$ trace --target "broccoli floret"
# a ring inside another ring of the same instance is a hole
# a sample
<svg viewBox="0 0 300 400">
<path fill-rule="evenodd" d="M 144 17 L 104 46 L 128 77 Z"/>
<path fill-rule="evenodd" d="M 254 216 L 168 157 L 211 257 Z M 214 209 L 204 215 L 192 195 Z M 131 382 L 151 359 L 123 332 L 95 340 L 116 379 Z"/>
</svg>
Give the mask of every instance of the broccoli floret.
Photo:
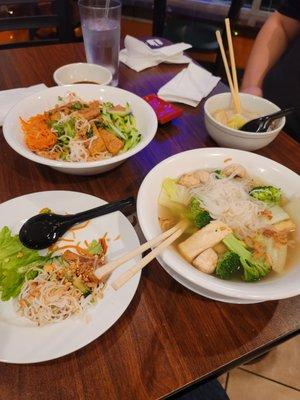
<svg viewBox="0 0 300 400">
<path fill-rule="evenodd" d="M 253 281 L 259 280 L 265 276 L 270 272 L 270 268 L 268 264 L 261 260 L 253 258 L 251 253 L 246 247 L 244 242 L 238 239 L 230 232 L 223 240 L 223 242 L 229 250 L 235 253 L 239 256 L 240 261 L 243 268 L 243 279 L 248 282 Z"/>
<path fill-rule="evenodd" d="M 202 209 L 197 215 L 194 221 L 196 227 L 200 229 L 209 224 L 212 219 L 208 211 Z"/>
<path fill-rule="evenodd" d="M 265 202 L 271 204 L 279 204 L 281 199 L 281 189 L 277 188 L 273 186 L 260 186 L 253 188 L 249 193 L 252 197 L 263 202 Z"/>
<path fill-rule="evenodd" d="M 199 212 L 200 211 L 202 210 L 201 203 L 196 197 L 193 197 L 190 202 L 187 208 L 186 217 L 191 220 L 194 220 Z"/>
<path fill-rule="evenodd" d="M 217 276 L 222 279 L 230 279 L 234 273 L 235 273 L 240 270 L 241 266 L 240 257 L 235 253 L 231 251 L 228 251 L 222 255 L 219 259 L 217 264 L 216 271 L 215 271 Z"/>
<path fill-rule="evenodd" d="M 197 198 L 193 197 L 190 203 L 189 203 L 187 211 L 185 215 L 186 218 L 193 222 L 196 227 L 200 229 L 207 225 L 212 219 L 210 215 L 206 210 L 201 207 L 201 203 Z"/>
</svg>

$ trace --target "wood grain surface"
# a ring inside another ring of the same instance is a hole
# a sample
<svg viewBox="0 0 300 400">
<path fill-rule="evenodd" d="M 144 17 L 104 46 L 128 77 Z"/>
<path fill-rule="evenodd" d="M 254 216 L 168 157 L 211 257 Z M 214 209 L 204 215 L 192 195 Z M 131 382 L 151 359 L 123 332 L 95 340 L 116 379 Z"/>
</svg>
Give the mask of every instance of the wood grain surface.
<svg viewBox="0 0 300 400">
<path fill-rule="evenodd" d="M 208 300 L 189 291 L 177 283 L 154 261 L 143 272 L 138 290 L 130 306 L 118 322 L 102 336 L 81 350 L 57 360 L 34 365 L 22 365 L 0 364 L 0 400 L 7 400 L 109 400 L 137 400 L 158 399 L 197 381 L 217 374 L 257 355 L 300 330 L 300 297 L 251 305 L 234 305 Z M 92 194 L 109 201 L 136 194 L 144 177 L 157 163 L 171 155 L 185 150 L 215 145 L 204 128 L 202 103 L 197 109 L 182 105 L 184 112 L 182 117 L 170 124 L 160 127 L 154 140 L 147 148 L 114 170 L 99 176 L 83 177 L 62 174 L 47 167 L 33 163 L 15 153 L 0 136 L 0 202 L 28 193 L 53 189 L 72 190 Z M 5 51 L 0 51 L 0 90 L 31 85 L 43 82 L 49 86 L 53 85 L 52 75 L 55 69 L 64 64 L 85 60 L 82 43 Z M 178 72 L 183 66 L 163 65 L 137 73 L 120 64 L 120 87 L 142 96 L 154 92 Z M 300 171 L 299 144 L 282 132 L 274 142 L 258 153 L 281 163 L 297 172 Z M 225 85 L 219 84 L 214 92 L 226 91 Z"/>
</svg>

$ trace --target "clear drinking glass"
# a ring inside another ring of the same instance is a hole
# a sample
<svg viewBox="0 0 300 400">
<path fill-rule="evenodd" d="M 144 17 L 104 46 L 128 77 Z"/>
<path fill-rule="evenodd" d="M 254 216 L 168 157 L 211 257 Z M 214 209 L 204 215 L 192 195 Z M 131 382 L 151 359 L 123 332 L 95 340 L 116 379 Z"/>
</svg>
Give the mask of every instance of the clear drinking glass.
<svg viewBox="0 0 300 400">
<path fill-rule="evenodd" d="M 121 10 L 121 4 L 119 0 L 79 0 L 79 5 L 82 29 L 87 62 L 97 64 L 105 67 L 109 69 L 113 75 L 112 86 L 118 86 L 118 80 L 119 55 L 120 43 L 120 32 Z M 108 8 L 105 6 L 108 4 Z"/>
</svg>

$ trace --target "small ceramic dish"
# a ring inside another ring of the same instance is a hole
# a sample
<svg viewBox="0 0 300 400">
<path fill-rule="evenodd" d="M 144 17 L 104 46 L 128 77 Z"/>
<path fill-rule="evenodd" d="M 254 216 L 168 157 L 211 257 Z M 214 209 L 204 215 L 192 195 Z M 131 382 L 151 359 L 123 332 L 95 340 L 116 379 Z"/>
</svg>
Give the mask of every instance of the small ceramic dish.
<svg viewBox="0 0 300 400">
<path fill-rule="evenodd" d="M 110 71 L 106 68 L 95 64 L 83 63 L 75 63 L 71 64 L 68 64 L 61 67 L 56 70 L 53 75 L 54 80 L 58 86 L 73 84 L 81 83 L 85 83 L 105 85 L 109 85 L 112 79 L 112 75 Z"/>
</svg>

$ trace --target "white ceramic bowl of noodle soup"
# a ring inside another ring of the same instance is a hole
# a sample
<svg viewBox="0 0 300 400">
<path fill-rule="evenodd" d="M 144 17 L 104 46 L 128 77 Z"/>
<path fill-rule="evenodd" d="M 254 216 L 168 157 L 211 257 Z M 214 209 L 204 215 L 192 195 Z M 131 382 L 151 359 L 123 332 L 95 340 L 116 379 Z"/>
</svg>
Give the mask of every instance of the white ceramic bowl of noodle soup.
<svg viewBox="0 0 300 400">
<path fill-rule="evenodd" d="M 224 109 L 232 108 L 232 101 L 230 93 L 222 93 L 213 96 L 207 99 L 204 105 L 205 119 L 205 125 L 208 132 L 215 142 L 221 146 L 251 151 L 257 150 L 266 146 L 273 141 L 283 128 L 285 124 L 285 117 L 282 118 L 275 122 L 275 128 L 265 133 L 255 133 L 238 130 L 226 126 L 217 121 L 213 115 L 216 111 Z M 278 106 L 266 99 L 249 94 L 240 93 L 241 107 L 247 111 L 262 116 L 270 114 L 280 110 Z"/>
<path fill-rule="evenodd" d="M 205 148 L 192 150 L 177 154 L 163 161 L 151 170 L 144 180 L 139 190 L 137 202 L 137 210 L 139 222 L 144 235 L 148 241 L 162 232 L 158 220 L 158 200 L 162 181 L 168 177 L 176 178 L 187 172 L 203 168 L 222 168 L 230 163 L 241 163 L 251 175 L 258 177 L 264 182 L 281 187 L 283 192 L 293 202 L 292 212 L 288 211 L 297 226 L 296 233 L 296 238 L 298 249 L 300 244 L 300 178 L 297 174 L 285 167 L 267 158 L 248 152 L 233 149 L 217 148 Z M 205 274 L 196 269 L 183 258 L 174 247 L 170 247 L 162 253 L 161 258 L 174 272 L 193 284 L 219 294 L 239 299 L 248 300 L 252 302 L 272 300 L 292 297 L 300 294 L 300 252 L 293 251 L 293 257 L 289 251 L 288 267 L 283 274 L 276 274 L 254 283 L 248 283 L 241 281 L 230 281 L 222 280 L 212 275 Z"/>
<path fill-rule="evenodd" d="M 8 144 L 18 153 L 24 157 L 37 163 L 46 165 L 65 173 L 79 175 L 95 175 L 113 169 L 132 156 L 140 151 L 147 146 L 154 137 L 158 127 L 157 118 L 151 106 L 138 96 L 125 90 L 108 86 L 103 86 L 92 84 L 78 84 L 76 85 L 70 85 L 51 87 L 28 97 L 22 100 L 15 106 L 11 109 L 4 122 L 3 127 L 4 136 Z M 83 162 L 69 162 L 44 158 L 34 153 L 26 146 L 20 124 L 19 118 L 27 119 L 32 116 L 50 109 L 54 107 L 57 103 L 59 96 L 65 97 L 70 92 L 77 94 L 82 100 L 89 101 L 95 100 L 108 101 L 117 104 L 125 105 L 128 102 L 136 119 L 137 127 L 141 136 L 141 140 L 138 145 L 128 151 L 104 160 Z"/>
</svg>

